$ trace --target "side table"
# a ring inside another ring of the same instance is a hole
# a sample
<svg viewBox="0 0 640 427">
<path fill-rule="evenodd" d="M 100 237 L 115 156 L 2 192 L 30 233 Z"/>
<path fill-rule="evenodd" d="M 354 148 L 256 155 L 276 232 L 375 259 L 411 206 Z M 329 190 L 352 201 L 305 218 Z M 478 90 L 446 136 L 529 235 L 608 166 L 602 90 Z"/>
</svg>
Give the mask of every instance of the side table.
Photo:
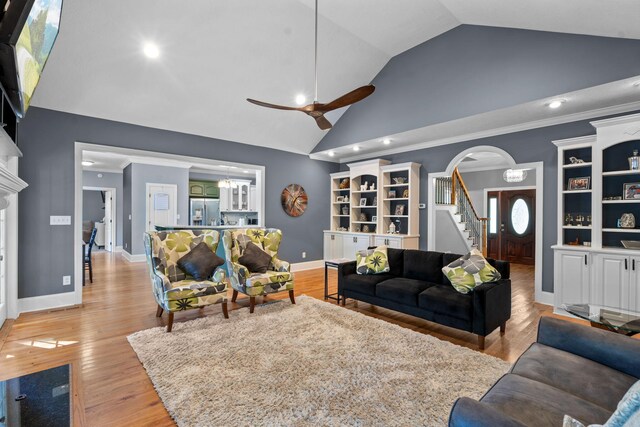
<svg viewBox="0 0 640 427">
<path fill-rule="evenodd" d="M 340 258 L 338 259 L 325 260 L 324 275 L 324 300 L 331 299 L 337 301 L 338 305 L 340 302 L 340 296 L 338 292 L 333 293 L 329 295 L 328 284 L 328 268 L 337 269 L 341 264 L 354 261 L 346 258 Z"/>
</svg>

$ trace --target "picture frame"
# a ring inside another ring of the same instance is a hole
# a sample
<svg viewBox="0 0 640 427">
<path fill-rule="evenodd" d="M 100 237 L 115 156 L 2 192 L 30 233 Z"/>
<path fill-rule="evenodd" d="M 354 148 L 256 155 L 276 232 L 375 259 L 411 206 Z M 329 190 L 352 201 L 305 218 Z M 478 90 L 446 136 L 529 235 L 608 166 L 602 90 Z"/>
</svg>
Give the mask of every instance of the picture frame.
<svg viewBox="0 0 640 427">
<path fill-rule="evenodd" d="M 623 200 L 640 200 L 640 181 L 635 183 L 623 183 Z"/>
<path fill-rule="evenodd" d="M 367 206 L 367 199 L 365 198 L 360 198 L 359 205 L 360 206 Z"/>
<path fill-rule="evenodd" d="M 567 188 L 568 191 L 573 191 L 586 190 L 590 189 L 590 179 L 592 179 L 589 176 L 585 177 L 581 177 L 569 178 Z"/>
<path fill-rule="evenodd" d="M 403 204 L 397 204 L 395 208 L 395 215 L 400 216 L 400 215 L 404 215 L 405 209 L 405 205 Z"/>
<path fill-rule="evenodd" d="M 391 199 L 396 198 L 396 191 L 394 190 L 389 190 L 388 193 L 388 198 Z"/>
<path fill-rule="evenodd" d="M 373 222 L 377 222 L 377 216 L 373 215 L 375 216 L 372 216 L 371 221 Z"/>
<path fill-rule="evenodd" d="M 336 202 L 339 203 L 343 203 L 344 201 L 344 196 L 337 196 L 336 198 Z"/>
</svg>

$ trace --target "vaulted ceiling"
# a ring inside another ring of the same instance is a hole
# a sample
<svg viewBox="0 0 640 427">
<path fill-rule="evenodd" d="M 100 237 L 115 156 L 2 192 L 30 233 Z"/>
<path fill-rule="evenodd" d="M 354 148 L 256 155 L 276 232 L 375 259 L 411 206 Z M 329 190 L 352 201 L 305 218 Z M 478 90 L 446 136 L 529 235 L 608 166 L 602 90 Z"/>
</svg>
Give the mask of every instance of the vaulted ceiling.
<svg viewBox="0 0 640 427">
<path fill-rule="evenodd" d="M 308 99 L 313 97 L 313 0 L 191 0 L 183 2 L 164 0 L 65 0 L 60 34 L 33 100 L 35 106 L 95 117 L 308 154 L 325 135 L 311 119 L 299 113 L 269 110 L 246 103 L 245 98 L 250 97 L 274 103 L 294 105 L 294 97 L 302 92 Z M 463 23 L 640 39 L 640 8 L 636 0 L 532 0 L 528 1 L 486 0 L 479 2 L 464 0 L 320 0 L 319 61 L 319 99 L 328 101 L 358 86 L 369 83 L 392 57 Z M 142 55 L 142 45 L 149 40 L 160 47 L 160 57 L 153 60 Z M 337 111 L 327 117 L 335 123 L 345 111 Z"/>
</svg>

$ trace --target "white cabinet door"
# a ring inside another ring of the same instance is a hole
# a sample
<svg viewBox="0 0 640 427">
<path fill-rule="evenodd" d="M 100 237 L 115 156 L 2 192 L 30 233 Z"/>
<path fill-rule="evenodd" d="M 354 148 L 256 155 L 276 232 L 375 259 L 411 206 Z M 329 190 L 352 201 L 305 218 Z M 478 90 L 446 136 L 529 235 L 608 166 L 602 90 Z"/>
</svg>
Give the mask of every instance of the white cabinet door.
<svg viewBox="0 0 640 427">
<path fill-rule="evenodd" d="M 341 258 L 343 257 L 342 253 L 343 249 L 343 238 L 342 234 L 332 233 L 324 233 L 324 258 L 325 260 Z"/>
<path fill-rule="evenodd" d="M 369 235 L 355 234 L 343 234 L 342 236 L 343 240 L 342 245 L 343 250 L 342 257 L 349 259 L 355 259 L 355 255 L 357 251 L 363 250 L 367 249 L 370 245 L 370 240 L 371 240 Z"/>
<path fill-rule="evenodd" d="M 256 192 L 256 187 L 255 185 L 251 185 L 249 191 L 249 210 L 252 211 L 258 211 L 257 201 Z"/>
<path fill-rule="evenodd" d="M 556 251 L 555 256 L 556 269 L 555 286 L 555 297 L 556 307 L 560 307 L 563 304 L 568 304 L 589 303 L 590 277 L 590 256 L 588 252 L 570 251 Z"/>
<path fill-rule="evenodd" d="M 613 254 L 595 254 L 594 261 L 596 272 L 591 288 L 591 294 L 589 302 L 593 304 L 606 306 L 614 308 L 624 308 L 629 306 L 629 295 L 630 261 L 629 256 Z"/>
<path fill-rule="evenodd" d="M 631 257 L 631 269 L 629 285 L 629 305 L 628 309 L 634 311 L 640 311 L 640 257 Z"/>
<path fill-rule="evenodd" d="M 222 211 L 226 211 L 230 210 L 230 204 L 229 189 L 227 188 L 220 188 L 219 191 L 219 202 L 220 210 Z"/>
<path fill-rule="evenodd" d="M 374 246 L 378 246 L 385 245 L 390 248 L 401 249 L 403 248 L 403 239 L 401 238 L 395 237 L 375 236 L 374 242 Z"/>
</svg>

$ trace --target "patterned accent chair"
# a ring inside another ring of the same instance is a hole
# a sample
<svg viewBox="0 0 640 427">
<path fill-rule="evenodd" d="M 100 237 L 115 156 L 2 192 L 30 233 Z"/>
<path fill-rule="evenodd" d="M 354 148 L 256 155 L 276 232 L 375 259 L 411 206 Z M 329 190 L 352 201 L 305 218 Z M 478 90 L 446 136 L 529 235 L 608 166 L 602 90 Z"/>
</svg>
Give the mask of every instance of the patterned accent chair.
<svg viewBox="0 0 640 427">
<path fill-rule="evenodd" d="M 144 236 L 145 250 L 151 278 L 153 292 L 158 305 L 156 316 L 160 317 L 165 310 L 169 313 L 167 332 L 171 332 L 175 312 L 201 308 L 212 304 L 221 303 L 224 317 L 228 319 L 226 273 L 223 265 L 217 268 L 210 279 L 206 281 L 197 281 L 192 277 L 184 273 L 177 265 L 177 261 L 200 243 L 204 241 L 211 249 L 215 253 L 219 245 L 220 233 L 214 230 L 183 230 L 179 231 L 146 232 Z"/>
<path fill-rule="evenodd" d="M 255 297 L 281 292 L 288 291 L 291 302 L 295 305 L 294 290 L 294 277 L 290 270 L 290 263 L 278 259 L 278 251 L 282 236 L 281 230 L 269 228 L 249 228 L 224 231 L 223 242 L 230 282 L 233 289 L 232 302 L 236 300 L 239 291 L 250 297 L 250 312 L 253 313 L 255 305 Z M 270 265 L 266 273 L 250 273 L 248 269 L 238 262 L 249 242 L 255 243 L 272 257 Z"/>
</svg>

